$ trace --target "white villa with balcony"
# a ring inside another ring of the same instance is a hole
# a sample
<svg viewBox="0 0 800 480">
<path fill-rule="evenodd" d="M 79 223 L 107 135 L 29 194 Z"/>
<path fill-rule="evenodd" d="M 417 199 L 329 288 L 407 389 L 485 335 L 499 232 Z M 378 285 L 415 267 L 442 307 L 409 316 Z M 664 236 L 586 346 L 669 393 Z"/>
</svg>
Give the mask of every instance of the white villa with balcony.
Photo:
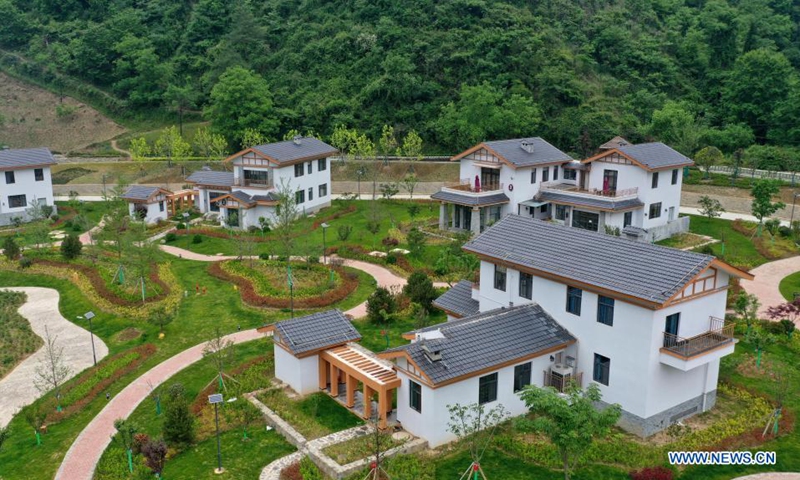
<svg viewBox="0 0 800 480">
<path fill-rule="evenodd" d="M 25 222 L 31 221 L 30 208 L 35 204 L 52 207 L 55 214 L 56 208 L 54 202 L 51 175 L 51 168 L 56 162 L 50 150 L 46 148 L 12 149 L 0 149 L 0 169 L 4 174 L 0 189 L 0 225 L 9 225 L 14 223 L 17 218 Z"/>
<path fill-rule="evenodd" d="M 599 154 L 581 161 L 577 161 L 539 137 L 484 142 L 450 159 L 460 162 L 460 182 L 443 188 L 430 198 L 440 201 L 440 228 L 470 231 L 477 234 L 506 215 L 515 214 L 556 222 L 583 229 L 604 232 L 610 227 L 629 237 L 651 242 L 688 230 L 688 218 L 678 218 L 682 180 L 681 168 L 694 164 L 691 160 L 663 143 L 649 143 L 633 145 L 618 137 L 603 146 Z"/>
<path fill-rule="evenodd" d="M 272 221 L 278 202 L 277 190 L 285 183 L 295 192 L 295 201 L 301 213 L 310 214 L 331 204 L 330 157 L 338 153 L 335 148 L 315 138 L 298 136 L 291 140 L 251 147 L 235 154 L 224 161 L 233 169 L 225 172 L 206 170 L 195 171 L 186 180 L 195 186 L 195 205 L 201 213 L 218 215 L 220 222 L 230 227 L 246 229 L 260 226 L 260 219 Z"/>
<path fill-rule="evenodd" d="M 584 388 L 591 381 L 599 386 L 605 403 L 622 406 L 621 428 L 647 437 L 685 418 L 709 410 L 715 405 L 720 359 L 734 351 L 733 325 L 725 325 L 726 296 L 731 277 L 753 279 L 751 275 L 712 257 L 510 214 L 463 247 L 481 259 L 480 283 L 461 282 L 433 303 L 447 312 L 450 321 L 406 334 L 413 343 L 378 354 L 393 361 L 400 380 L 397 401 L 397 417 L 405 429 L 437 446 L 455 439 L 447 432 L 448 404 L 482 403 L 489 409 L 501 403 L 513 416 L 528 411 L 516 393 L 526 385 L 551 386 L 561 391 L 573 381 Z"/>
</svg>

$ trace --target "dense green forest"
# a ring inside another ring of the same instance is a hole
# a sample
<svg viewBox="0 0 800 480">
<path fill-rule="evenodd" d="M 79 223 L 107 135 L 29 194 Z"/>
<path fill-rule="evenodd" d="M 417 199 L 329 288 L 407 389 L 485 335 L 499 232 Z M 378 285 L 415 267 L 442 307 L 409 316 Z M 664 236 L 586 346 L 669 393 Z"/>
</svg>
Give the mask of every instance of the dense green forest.
<svg viewBox="0 0 800 480">
<path fill-rule="evenodd" d="M 337 124 L 354 127 L 377 139 L 384 124 L 394 126 L 398 134 L 417 130 L 430 151 L 455 152 L 480 140 L 536 134 L 577 155 L 584 155 L 616 133 L 635 141 L 658 138 L 689 154 L 712 144 L 728 155 L 755 144 L 761 159 L 778 169 L 798 156 L 792 147 L 800 145 L 800 0 L 263 0 L 0 0 L 0 63 L 49 83 L 78 79 L 110 95 L 104 99 L 122 114 L 144 116 L 159 111 L 201 111 L 234 146 L 241 142 L 245 129 L 255 129 L 268 138 L 279 138 L 291 129 L 328 136 Z"/>
</svg>

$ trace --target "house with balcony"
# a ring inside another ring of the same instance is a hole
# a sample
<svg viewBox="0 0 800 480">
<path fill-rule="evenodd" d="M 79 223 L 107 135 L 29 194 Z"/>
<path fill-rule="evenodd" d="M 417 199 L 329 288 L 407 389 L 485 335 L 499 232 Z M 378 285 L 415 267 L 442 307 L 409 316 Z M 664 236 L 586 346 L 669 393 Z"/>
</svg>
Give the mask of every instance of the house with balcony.
<svg viewBox="0 0 800 480">
<path fill-rule="evenodd" d="M 619 136 L 601 146 L 598 154 L 581 161 L 574 160 L 542 139 L 531 138 L 484 142 L 452 158 L 460 162 L 460 182 L 443 188 L 430 198 L 440 201 L 440 228 L 478 233 L 507 214 L 516 214 L 561 223 L 568 226 L 601 232 L 614 231 L 634 239 L 651 242 L 688 230 L 688 218 L 678 218 L 682 181 L 682 169 L 693 164 L 691 160 L 663 143 L 631 144 Z"/>
<path fill-rule="evenodd" d="M 0 191 L 0 225 L 10 225 L 18 218 L 28 222 L 31 218 L 29 209 L 34 205 L 53 207 L 53 214 L 57 211 L 54 202 L 51 175 L 51 167 L 57 163 L 48 148 L 30 148 L 28 149 L 0 149 L 0 168 L 3 172 Z"/>
<path fill-rule="evenodd" d="M 427 439 L 434 446 L 455 439 L 446 432 L 447 404 L 479 402 L 489 408 L 501 404 L 514 415 L 526 412 L 515 392 L 524 386 L 553 387 L 559 392 L 572 383 L 585 388 L 590 382 L 599 386 L 605 403 L 622 405 L 621 428 L 647 437 L 685 418 L 711 409 L 715 402 L 720 359 L 734 351 L 733 325 L 725 325 L 726 295 L 732 277 L 752 279 L 751 275 L 709 255 L 678 250 L 518 215 L 508 215 L 464 246 L 464 250 L 480 257 L 480 282 L 461 282 L 433 303 L 447 312 L 450 322 L 407 333 L 412 343 L 379 354 L 393 361 L 401 381 L 398 390 L 398 419 L 409 432 Z"/>
<path fill-rule="evenodd" d="M 338 153 L 335 148 L 315 138 L 297 136 L 290 140 L 251 147 L 235 154 L 224 161 L 231 171 L 200 170 L 193 173 L 186 179 L 195 189 L 195 206 L 204 214 L 216 215 L 221 223 L 230 227 L 246 229 L 260 226 L 260 219 L 272 221 L 279 203 L 277 192 L 281 185 L 288 185 L 294 192 L 296 205 L 303 214 L 311 214 L 331 204 L 329 157 Z"/>
</svg>

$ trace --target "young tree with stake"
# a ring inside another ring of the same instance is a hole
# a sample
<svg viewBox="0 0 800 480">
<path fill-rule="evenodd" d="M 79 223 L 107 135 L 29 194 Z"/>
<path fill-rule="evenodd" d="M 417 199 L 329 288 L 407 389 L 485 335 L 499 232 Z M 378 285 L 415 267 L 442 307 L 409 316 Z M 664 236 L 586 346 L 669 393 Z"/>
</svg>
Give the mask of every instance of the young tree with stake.
<svg viewBox="0 0 800 480">
<path fill-rule="evenodd" d="M 61 412 L 60 396 L 61 398 L 61 388 L 64 382 L 69 378 L 71 370 L 66 364 L 64 358 L 63 347 L 57 344 L 57 337 L 51 337 L 47 326 L 45 326 L 44 351 L 45 355 L 40 359 L 39 363 L 35 369 L 34 383 L 37 389 L 43 394 L 49 391 L 53 390 L 57 401 L 57 410 Z"/>
<path fill-rule="evenodd" d="M 478 480 L 478 473 L 486 480 L 480 465 L 482 457 L 494 438 L 496 427 L 509 415 L 503 405 L 499 404 L 495 407 L 487 411 L 483 405 L 476 403 L 466 405 L 456 404 L 447 406 L 449 413 L 448 431 L 457 436 L 459 440 L 466 443 L 472 462 L 469 467 L 460 478 L 465 479 L 474 474 L 474 480 Z"/>
<path fill-rule="evenodd" d="M 223 378 L 226 367 L 234 361 L 235 350 L 233 340 L 225 339 L 218 327 L 215 331 L 215 335 L 205 346 L 203 350 L 203 355 L 211 361 L 218 373 L 218 380 L 220 389 L 226 388 L 224 382 Z"/>
</svg>

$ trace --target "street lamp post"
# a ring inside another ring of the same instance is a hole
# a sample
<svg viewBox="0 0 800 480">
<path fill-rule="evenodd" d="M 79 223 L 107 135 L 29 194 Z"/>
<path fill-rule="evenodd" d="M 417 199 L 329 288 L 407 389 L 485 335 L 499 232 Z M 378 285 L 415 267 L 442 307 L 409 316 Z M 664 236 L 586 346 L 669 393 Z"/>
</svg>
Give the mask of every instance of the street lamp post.
<svg viewBox="0 0 800 480">
<path fill-rule="evenodd" d="M 187 235 L 189 232 L 189 214 L 188 212 L 184 212 L 182 215 L 183 217 L 186 230 Z"/>
<path fill-rule="evenodd" d="M 795 206 L 797 197 L 800 196 L 800 193 L 794 193 L 793 196 L 792 208 L 790 218 L 790 225 L 789 223 L 790 228 L 792 228 L 794 212 L 795 212 Z"/>
<path fill-rule="evenodd" d="M 95 366 L 97 365 L 96 354 L 93 336 L 92 318 L 96 316 L 92 311 L 88 311 L 84 316 L 78 316 L 77 319 L 84 319 L 88 320 L 93 357 L 94 365 Z"/>
<path fill-rule="evenodd" d="M 328 263 L 327 259 L 326 246 L 326 230 L 330 225 L 324 222 L 320 225 L 323 231 L 323 265 Z M 332 266 L 329 266 L 329 283 L 333 283 L 333 275 Z"/>
<path fill-rule="evenodd" d="M 216 434 L 217 440 L 217 454 L 218 466 L 215 470 L 216 475 L 225 472 L 222 466 L 221 453 L 220 433 L 219 428 L 218 405 L 223 402 L 223 394 L 213 394 L 209 396 L 209 403 L 214 405 L 215 411 Z"/>
</svg>

